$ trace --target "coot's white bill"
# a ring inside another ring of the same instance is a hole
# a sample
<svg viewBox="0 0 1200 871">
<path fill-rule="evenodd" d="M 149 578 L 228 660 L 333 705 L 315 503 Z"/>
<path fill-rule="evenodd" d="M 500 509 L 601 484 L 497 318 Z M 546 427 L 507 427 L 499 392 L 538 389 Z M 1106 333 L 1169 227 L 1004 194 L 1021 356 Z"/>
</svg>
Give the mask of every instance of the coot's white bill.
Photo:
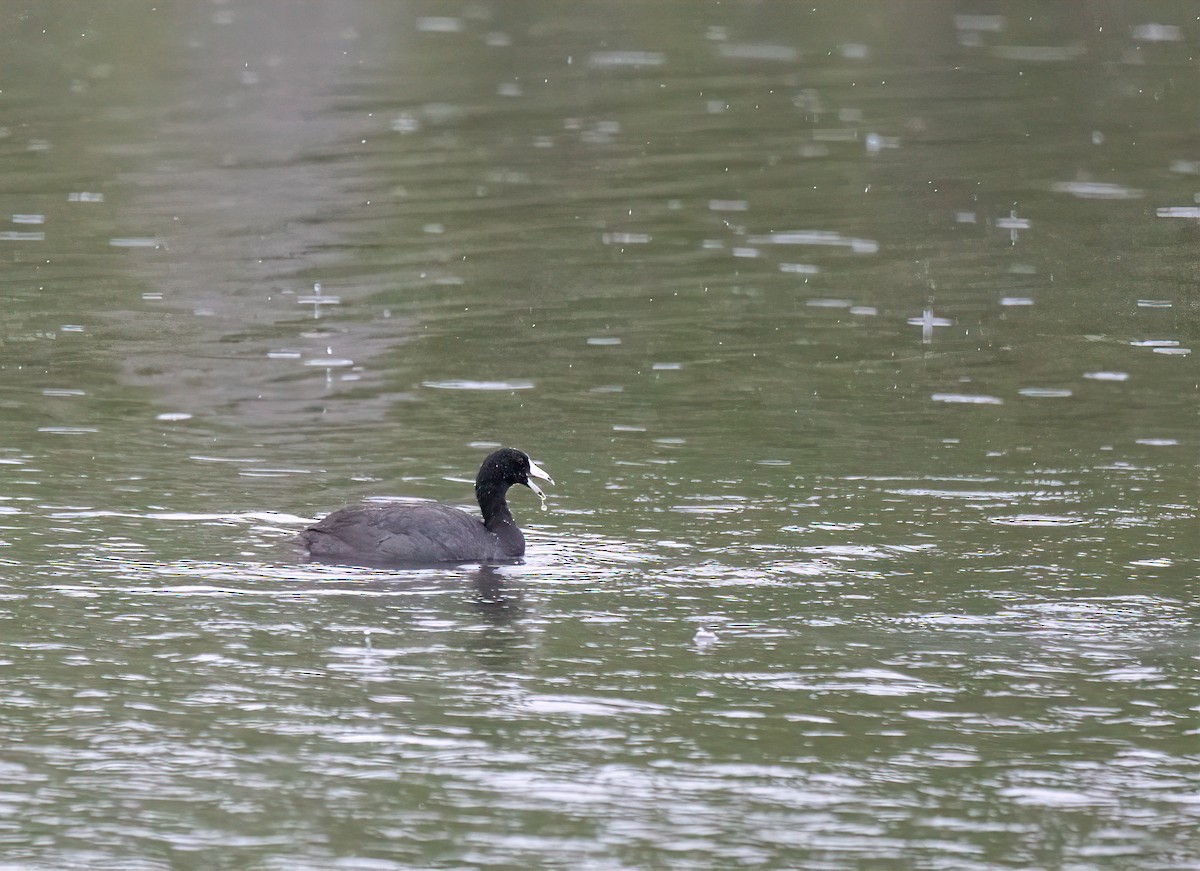
<svg viewBox="0 0 1200 871">
<path fill-rule="evenodd" d="M 529 463 L 529 476 L 539 478 L 553 484 L 554 482 L 551 476 L 530 460 Z M 528 480 L 527 485 L 541 500 L 541 506 L 544 511 L 546 505 L 546 497 L 543 491 L 532 480 Z"/>
</svg>

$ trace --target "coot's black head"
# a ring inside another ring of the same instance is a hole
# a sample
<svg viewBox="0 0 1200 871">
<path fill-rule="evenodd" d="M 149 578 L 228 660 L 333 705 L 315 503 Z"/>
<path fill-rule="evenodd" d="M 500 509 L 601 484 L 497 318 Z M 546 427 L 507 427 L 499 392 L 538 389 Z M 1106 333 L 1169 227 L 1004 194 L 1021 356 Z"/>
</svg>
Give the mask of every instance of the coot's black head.
<svg viewBox="0 0 1200 871">
<path fill-rule="evenodd" d="M 502 448 L 492 453 L 483 461 L 476 480 L 476 493 L 482 502 L 485 496 L 494 493 L 503 494 L 512 484 L 520 484 L 528 487 L 544 500 L 544 493 L 530 478 L 537 478 L 553 483 L 553 479 L 523 452 L 512 448 Z"/>
</svg>

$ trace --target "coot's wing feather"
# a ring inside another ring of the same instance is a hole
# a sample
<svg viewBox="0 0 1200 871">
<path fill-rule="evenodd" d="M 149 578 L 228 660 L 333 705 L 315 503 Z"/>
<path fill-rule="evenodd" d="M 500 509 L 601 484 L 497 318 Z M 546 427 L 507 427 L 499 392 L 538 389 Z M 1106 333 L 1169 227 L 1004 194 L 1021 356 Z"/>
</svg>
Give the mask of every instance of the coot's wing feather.
<svg viewBox="0 0 1200 871">
<path fill-rule="evenodd" d="M 479 520 L 453 507 L 432 503 L 420 504 L 363 505 L 342 509 L 333 513 L 301 534 L 302 540 L 316 558 L 376 564 L 412 562 L 435 562 L 457 560 L 492 559 L 497 556 L 497 539 Z"/>
</svg>

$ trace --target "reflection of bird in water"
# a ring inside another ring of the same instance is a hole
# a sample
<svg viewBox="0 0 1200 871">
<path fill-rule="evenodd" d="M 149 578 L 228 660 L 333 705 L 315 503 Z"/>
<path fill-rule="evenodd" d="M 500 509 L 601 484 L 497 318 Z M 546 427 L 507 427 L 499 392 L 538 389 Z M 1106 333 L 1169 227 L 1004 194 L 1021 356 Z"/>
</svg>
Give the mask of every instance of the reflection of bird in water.
<svg viewBox="0 0 1200 871">
<path fill-rule="evenodd" d="M 468 633 L 465 647 L 489 670 L 508 672 L 524 667 L 534 650 L 522 620 L 526 613 L 521 586 L 507 583 L 505 577 L 495 566 L 482 566 L 470 576 L 471 591 L 470 604 L 479 615 L 483 631 Z"/>
<path fill-rule="evenodd" d="M 491 613 L 511 619 L 515 610 L 519 610 L 520 600 L 519 593 L 505 586 L 503 576 L 495 566 L 482 566 L 470 575 L 470 580 L 473 593 L 472 601 L 478 610 L 484 613 Z"/>
</svg>

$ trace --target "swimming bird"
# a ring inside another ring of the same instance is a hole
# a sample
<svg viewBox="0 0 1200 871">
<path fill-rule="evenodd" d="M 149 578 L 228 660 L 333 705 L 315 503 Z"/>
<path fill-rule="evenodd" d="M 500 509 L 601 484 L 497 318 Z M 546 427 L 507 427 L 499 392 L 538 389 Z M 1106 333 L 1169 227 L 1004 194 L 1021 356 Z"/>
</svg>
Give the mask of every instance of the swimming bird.
<svg viewBox="0 0 1200 871">
<path fill-rule="evenodd" d="M 339 509 L 299 534 L 300 540 L 313 559 L 326 562 L 378 566 L 467 562 L 509 561 L 525 555 L 525 540 L 506 503 L 506 493 L 513 483 L 528 486 L 544 501 L 546 496 L 530 477 L 553 483 L 553 479 L 522 451 L 504 447 L 486 456 L 476 477 L 475 490 L 483 521 L 457 508 L 437 503 L 362 505 Z"/>
</svg>

